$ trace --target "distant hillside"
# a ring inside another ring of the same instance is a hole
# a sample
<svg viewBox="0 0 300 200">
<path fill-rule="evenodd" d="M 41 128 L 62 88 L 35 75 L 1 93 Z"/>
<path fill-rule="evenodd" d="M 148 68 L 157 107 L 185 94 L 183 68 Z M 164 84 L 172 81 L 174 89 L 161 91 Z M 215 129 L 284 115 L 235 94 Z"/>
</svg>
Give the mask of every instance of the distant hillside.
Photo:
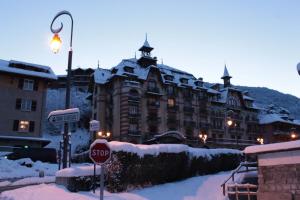
<svg viewBox="0 0 300 200">
<path fill-rule="evenodd" d="M 263 87 L 253 87 L 239 86 L 235 86 L 238 88 L 244 91 L 248 91 L 250 96 L 254 98 L 257 105 L 264 108 L 271 104 L 275 105 L 277 107 L 282 107 L 290 111 L 291 115 L 296 118 L 300 120 L 300 99 L 292 95 L 279 92 L 275 90 Z"/>
</svg>

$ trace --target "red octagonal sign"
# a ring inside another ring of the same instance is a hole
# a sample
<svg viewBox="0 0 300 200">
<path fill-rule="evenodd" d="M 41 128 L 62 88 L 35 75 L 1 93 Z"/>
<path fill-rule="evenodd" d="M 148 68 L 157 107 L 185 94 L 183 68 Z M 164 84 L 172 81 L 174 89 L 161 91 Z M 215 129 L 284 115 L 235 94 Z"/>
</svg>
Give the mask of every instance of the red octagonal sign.
<svg viewBox="0 0 300 200">
<path fill-rule="evenodd" d="M 107 162 L 110 159 L 111 155 L 111 151 L 109 145 L 107 141 L 103 139 L 97 139 L 91 144 L 90 149 L 89 156 L 92 161 L 96 164 L 103 164 Z"/>
</svg>

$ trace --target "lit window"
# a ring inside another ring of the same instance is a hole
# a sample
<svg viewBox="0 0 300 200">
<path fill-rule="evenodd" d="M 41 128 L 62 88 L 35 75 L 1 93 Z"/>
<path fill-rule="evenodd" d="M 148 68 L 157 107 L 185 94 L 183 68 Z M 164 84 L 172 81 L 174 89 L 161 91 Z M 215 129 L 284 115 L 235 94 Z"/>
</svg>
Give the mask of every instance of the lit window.
<svg viewBox="0 0 300 200">
<path fill-rule="evenodd" d="M 23 132 L 29 132 L 29 121 L 21 121 L 20 120 L 19 125 L 18 131 Z"/>
<path fill-rule="evenodd" d="M 168 101 L 168 107 L 174 107 L 175 105 L 175 100 L 173 98 L 169 98 Z"/>
<path fill-rule="evenodd" d="M 24 99 L 22 99 L 21 106 L 21 110 L 24 111 L 31 111 L 32 105 L 32 100 Z"/>
<path fill-rule="evenodd" d="M 26 90 L 33 91 L 34 87 L 34 80 L 26 79 L 24 79 L 23 88 L 23 90 Z"/>
</svg>

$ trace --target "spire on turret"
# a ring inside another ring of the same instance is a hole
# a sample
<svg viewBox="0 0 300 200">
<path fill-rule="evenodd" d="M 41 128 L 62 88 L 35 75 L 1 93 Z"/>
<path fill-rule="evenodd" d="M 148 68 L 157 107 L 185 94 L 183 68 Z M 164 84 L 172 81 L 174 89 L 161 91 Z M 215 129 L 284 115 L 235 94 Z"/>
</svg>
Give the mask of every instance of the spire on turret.
<svg viewBox="0 0 300 200">
<path fill-rule="evenodd" d="M 150 46 L 148 41 L 147 38 L 147 32 L 146 35 L 145 40 L 143 46 L 138 50 L 142 52 L 142 57 L 143 55 L 146 56 L 151 56 L 150 52 L 154 49 L 154 48 Z"/>
<path fill-rule="evenodd" d="M 220 78 L 224 80 L 224 88 L 229 87 L 231 86 L 230 79 L 233 78 L 229 75 L 226 64 L 225 63 L 224 73 L 222 77 Z"/>
<path fill-rule="evenodd" d="M 154 48 L 150 46 L 147 38 L 147 33 L 145 39 L 143 46 L 138 50 L 141 52 L 141 56 L 138 61 L 138 65 L 139 64 L 144 67 L 149 67 L 147 66 L 152 65 L 156 66 L 157 62 L 157 61 L 156 57 L 152 57 L 151 54 L 151 52 Z"/>
</svg>

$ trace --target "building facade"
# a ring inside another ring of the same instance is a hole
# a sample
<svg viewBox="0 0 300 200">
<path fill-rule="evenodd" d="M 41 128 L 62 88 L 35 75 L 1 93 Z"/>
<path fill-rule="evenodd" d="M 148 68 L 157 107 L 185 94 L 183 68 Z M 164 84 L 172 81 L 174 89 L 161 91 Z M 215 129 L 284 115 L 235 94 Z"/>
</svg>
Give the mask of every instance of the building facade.
<svg viewBox="0 0 300 200">
<path fill-rule="evenodd" d="M 49 142 L 49 141 L 42 139 L 42 135 L 41 128 L 45 105 L 47 85 L 49 81 L 56 80 L 56 77 L 50 67 L 28 63 L 11 60 L 11 61 L 0 60 L 0 89 L 1 93 L 0 98 L 0 111 L 1 115 L 0 120 L 0 146 L 42 146 Z"/>
<path fill-rule="evenodd" d="M 158 64 L 156 58 L 151 55 L 153 49 L 146 40 L 144 44 L 139 50 L 141 54 L 140 58 L 124 59 L 116 66 L 109 70 L 99 68 L 95 70 L 90 88 L 92 94 L 93 119 L 100 121 L 102 132 L 111 132 L 111 139 L 131 142 L 136 143 L 158 143 L 162 142 L 181 143 L 185 143 L 196 146 L 205 144 L 211 146 L 231 146 L 235 145 L 239 147 L 255 143 L 257 137 L 260 133 L 258 126 L 258 110 L 253 103 L 253 99 L 243 92 L 233 87 L 230 83 L 230 77 L 226 67 L 222 78 L 224 81 L 224 85 L 205 85 L 202 78 L 196 78 L 191 74 L 163 64 Z M 206 137 L 199 138 L 199 134 L 206 135 Z M 232 122 L 229 126 L 226 121 Z"/>
<path fill-rule="evenodd" d="M 91 77 L 94 72 L 94 69 L 89 68 L 85 69 L 81 68 L 71 69 L 71 86 L 76 89 L 83 92 L 87 92 Z M 67 80 L 67 75 L 57 75 L 58 79 L 50 84 L 49 87 L 52 89 L 66 88 Z"/>
</svg>

